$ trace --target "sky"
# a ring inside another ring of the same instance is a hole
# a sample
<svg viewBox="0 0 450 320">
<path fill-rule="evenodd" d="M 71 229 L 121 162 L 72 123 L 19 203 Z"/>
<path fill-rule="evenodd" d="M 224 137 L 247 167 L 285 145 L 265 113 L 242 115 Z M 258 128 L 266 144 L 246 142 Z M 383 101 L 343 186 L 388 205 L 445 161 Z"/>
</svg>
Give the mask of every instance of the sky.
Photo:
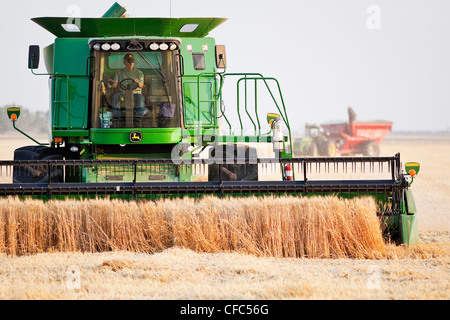
<svg viewBox="0 0 450 320">
<path fill-rule="evenodd" d="M 347 108 L 352 106 L 361 121 L 384 120 L 393 121 L 393 131 L 450 131 L 450 18 L 450 1 L 444 0 L 229 0 L 177 0 L 145 1 L 117 0 L 121 5 L 126 7 L 130 17 L 223 17 L 229 20 L 209 34 L 217 43 L 227 45 L 228 72 L 256 72 L 268 77 L 275 77 L 280 83 L 291 126 L 294 131 L 302 131 L 306 123 L 321 123 L 347 120 Z M 33 110 L 49 110 L 48 77 L 32 75 L 27 67 L 28 45 L 40 45 L 41 49 L 54 42 L 54 36 L 30 20 L 35 17 L 66 17 L 78 15 L 82 17 L 100 17 L 110 8 L 115 0 L 47 0 L 33 1 L 15 0 L 2 10 L 0 20 L 2 75 L 0 82 L 0 106 L 15 104 Z M 46 73 L 43 62 L 38 72 Z"/>
</svg>

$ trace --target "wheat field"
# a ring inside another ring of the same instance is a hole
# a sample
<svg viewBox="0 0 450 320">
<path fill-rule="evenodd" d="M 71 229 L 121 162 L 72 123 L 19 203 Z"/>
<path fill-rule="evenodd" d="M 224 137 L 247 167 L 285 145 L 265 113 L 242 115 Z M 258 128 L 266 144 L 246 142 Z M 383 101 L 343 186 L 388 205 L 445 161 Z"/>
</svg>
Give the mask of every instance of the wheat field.
<svg viewBox="0 0 450 320">
<path fill-rule="evenodd" d="M 255 255 L 261 257 L 292 258 L 350 258 L 373 259 L 381 258 L 387 251 L 381 232 L 380 221 L 377 217 L 375 201 L 371 198 L 342 200 L 335 197 L 313 198 L 280 197 L 219 199 L 215 197 L 208 197 L 201 200 L 187 199 L 134 202 L 115 200 L 73 200 L 44 202 L 36 200 L 25 200 L 9 199 L 0 201 L 0 252 L 12 255 L 23 255 L 50 252 L 86 252 L 91 253 L 117 251 L 126 251 L 142 253 L 153 253 L 175 247 L 180 247 L 203 253 L 236 252 Z"/>
<path fill-rule="evenodd" d="M 389 136 L 381 145 L 383 155 L 391 156 L 400 151 L 403 161 L 419 161 L 423 166 L 412 188 L 419 212 L 419 244 L 412 247 L 397 246 L 381 241 L 379 221 L 374 222 L 373 203 L 369 198 L 352 202 L 342 202 L 337 199 L 328 199 L 325 212 L 318 213 L 311 209 L 315 199 L 308 207 L 300 198 L 291 202 L 254 199 L 222 201 L 207 198 L 201 207 L 192 200 L 156 203 L 108 201 L 98 200 L 90 202 L 40 202 L 11 199 L 0 201 L 0 299 L 154 299 L 158 300 L 187 299 L 201 300 L 220 299 L 268 300 L 291 299 L 432 299 L 446 300 L 450 299 L 450 207 L 448 199 L 450 175 L 447 169 L 450 155 L 447 151 L 450 144 L 450 136 Z M 0 159 L 11 159 L 14 148 L 31 143 L 25 139 L 0 138 Z M 363 213 L 355 215 L 351 209 L 364 204 Z M 75 273 L 79 281 L 75 287 L 70 281 Z M 328 210 L 335 205 L 339 214 Z M 177 211 L 181 205 L 184 212 Z"/>
</svg>

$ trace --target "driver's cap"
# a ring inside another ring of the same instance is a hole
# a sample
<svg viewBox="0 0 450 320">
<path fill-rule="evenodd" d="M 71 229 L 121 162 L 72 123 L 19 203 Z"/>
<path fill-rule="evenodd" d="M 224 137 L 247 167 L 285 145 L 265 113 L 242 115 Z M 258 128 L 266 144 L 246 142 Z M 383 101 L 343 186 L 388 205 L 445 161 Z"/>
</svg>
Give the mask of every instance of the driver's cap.
<svg viewBox="0 0 450 320">
<path fill-rule="evenodd" d="M 124 57 L 124 61 L 129 62 L 129 63 L 132 62 L 134 63 L 135 61 L 135 59 L 133 55 L 131 54 L 126 54 Z"/>
</svg>

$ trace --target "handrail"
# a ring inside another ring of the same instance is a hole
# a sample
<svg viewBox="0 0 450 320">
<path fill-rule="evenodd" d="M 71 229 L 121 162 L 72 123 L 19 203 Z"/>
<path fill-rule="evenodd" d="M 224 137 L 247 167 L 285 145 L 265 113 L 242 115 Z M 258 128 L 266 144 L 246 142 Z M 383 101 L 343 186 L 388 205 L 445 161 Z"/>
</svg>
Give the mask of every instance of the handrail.
<svg viewBox="0 0 450 320">
<path fill-rule="evenodd" d="M 255 133 L 257 133 L 257 129 L 256 125 L 248 111 L 248 92 L 247 79 L 247 75 L 245 75 L 245 111 L 253 125 L 255 130 Z M 239 86 L 241 80 L 242 80 L 241 78 L 238 82 L 237 89 L 238 90 L 237 97 L 237 107 L 239 111 L 240 98 L 239 92 Z M 256 102 L 257 100 L 257 94 L 255 91 L 255 100 Z M 257 108 L 257 103 L 255 102 L 255 111 Z M 257 112 L 256 114 L 257 118 L 259 118 Z M 242 129 L 241 131 L 241 136 L 242 134 Z M 241 122 L 241 126 L 242 128 L 242 124 Z M 259 129 L 260 130 L 261 130 L 260 126 Z"/>
<path fill-rule="evenodd" d="M 241 93 L 241 82 L 245 81 L 245 113 L 250 120 L 254 128 L 256 136 L 257 135 L 261 134 L 261 123 L 258 111 L 258 81 L 262 81 L 264 84 L 289 132 L 289 142 L 292 150 L 292 133 L 286 109 L 284 98 L 278 80 L 272 77 L 265 77 L 259 73 L 230 73 L 208 72 L 203 72 L 197 75 L 185 76 L 186 77 L 197 78 L 197 105 L 194 104 L 195 110 L 195 115 L 199 124 L 201 119 L 201 104 L 206 102 L 219 104 L 221 114 L 227 122 L 231 132 L 233 131 L 232 125 L 227 117 L 226 117 L 222 99 L 225 77 L 232 76 L 242 77 L 237 80 L 237 116 L 238 118 L 242 137 L 244 130 L 241 109 L 240 97 Z M 216 80 L 216 88 L 213 99 L 209 100 L 202 100 L 200 87 L 201 79 L 210 77 Z M 249 106 L 248 102 L 249 98 L 249 94 L 248 81 L 254 81 L 255 83 L 254 94 L 256 122 L 254 120 L 249 110 Z M 278 92 L 279 98 L 276 98 L 274 93 L 269 84 L 269 82 L 275 82 Z M 216 108 L 211 110 L 211 115 L 216 121 L 218 118 Z M 198 126 L 197 130 L 201 131 L 200 126 Z M 217 82 L 219 82 L 219 85 L 217 89 Z"/>
<path fill-rule="evenodd" d="M 86 76 L 82 75 L 75 75 L 61 74 L 57 73 L 52 76 L 54 76 L 56 81 L 55 80 L 54 92 L 55 96 L 53 102 L 56 106 L 56 104 L 60 105 L 65 104 L 67 105 L 67 130 L 71 130 L 71 117 L 77 118 L 78 117 L 72 116 L 74 115 L 71 116 L 71 111 L 70 80 L 72 78 L 86 78 Z M 58 92 L 59 87 L 58 86 L 58 81 L 59 83 L 61 78 L 65 78 L 66 80 L 66 100 L 58 100 L 56 99 L 56 95 L 60 96 L 62 92 Z M 74 97 L 80 98 L 80 95 L 77 93 Z M 61 126 L 57 128 L 65 128 Z M 52 118 L 52 123 L 55 119 Z M 58 110 L 59 112 L 59 107 Z"/>
<path fill-rule="evenodd" d="M 240 78 L 239 82 L 243 80 L 256 80 L 254 81 L 262 80 L 264 83 L 273 100 L 285 123 L 290 127 L 285 106 L 284 99 L 281 91 L 281 87 L 277 79 L 276 79 L 272 77 L 264 77 L 262 74 L 258 73 L 228 73 L 230 74 L 226 74 L 226 76 L 244 76 L 244 78 Z M 284 113 L 281 110 L 266 80 L 270 80 L 276 82 L 279 94 L 280 94 L 281 102 L 283 107 Z M 246 76 L 253 76 L 253 78 L 249 78 Z"/>
<path fill-rule="evenodd" d="M 213 76 L 220 76 L 219 90 L 217 94 L 213 100 L 204 101 L 200 100 L 200 95 L 197 96 L 198 103 L 196 107 L 199 108 L 201 102 L 217 102 L 222 95 L 224 79 L 228 76 L 242 76 L 244 77 L 238 80 L 238 86 L 241 81 L 255 80 L 255 96 L 257 93 L 257 81 L 262 80 L 271 96 L 277 108 L 280 113 L 283 120 L 290 129 L 289 122 L 283 96 L 281 91 L 281 87 L 277 79 L 272 77 L 265 77 L 259 73 L 230 73 L 204 72 L 196 76 L 192 76 L 197 78 L 197 92 L 200 93 L 200 80 L 202 77 Z M 277 85 L 278 91 L 280 95 L 281 103 L 283 109 L 282 111 L 267 81 L 274 81 Z M 257 112 L 256 111 L 257 121 L 260 128 L 260 120 Z M 238 87 L 238 89 L 238 98 L 240 91 Z M 248 113 L 248 109 L 246 109 L 248 115 L 251 116 Z M 252 123 L 255 124 L 253 120 L 251 119 Z M 254 110 L 257 111 L 257 108 Z M 243 126 L 240 127 L 243 129 Z M 246 96 L 247 98 L 247 91 Z"/>
<path fill-rule="evenodd" d="M 62 103 L 66 103 L 67 105 L 67 129 L 71 128 L 70 127 L 70 109 L 69 90 L 70 86 L 69 85 L 70 76 L 66 74 L 62 74 L 56 73 L 52 74 L 48 73 L 35 73 L 34 70 L 33 65 L 33 61 L 31 61 L 31 71 L 33 75 L 40 76 L 46 76 L 53 77 L 56 79 L 64 77 L 67 79 L 67 101 L 63 101 L 53 100 L 53 103 L 58 104 Z M 53 87 L 54 96 L 56 96 L 58 85 L 58 81 L 57 79 L 54 88 Z M 52 126 L 54 125 L 53 112 L 52 114 Z"/>
<path fill-rule="evenodd" d="M 53 102 L 55 105 L 66 104 L 67 106 L 67 129 L 70 130 L 70 116 L 71 112 L 70 95 L 70 78 L 83 78 L 87 76 L 83 75 L 72 75 L 57 73 L 52 74 L 48 73 L 35 73 L 33 69 L 31 71 L 33 75 L 40 76 L 47 76 L 52 77 L 56 80 L 53 89 Z M 58 85 L 61 78 L 66 78 L 66 92 L 67 100 L 59 100 L 55 98 L 58 93 Z M 52 112 L 52 124 L 56 129 L 54 115 Z M 59 107 L 57 110 L 59 111 Z"/>
</svg>

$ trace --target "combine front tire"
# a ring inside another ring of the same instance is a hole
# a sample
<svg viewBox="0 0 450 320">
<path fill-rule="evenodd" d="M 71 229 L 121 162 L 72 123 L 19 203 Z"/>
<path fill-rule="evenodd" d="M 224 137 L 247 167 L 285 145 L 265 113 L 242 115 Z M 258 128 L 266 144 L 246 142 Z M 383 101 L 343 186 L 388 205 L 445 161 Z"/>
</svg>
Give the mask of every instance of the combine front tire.
<svg viewBox="0 0 450 320">
<path fill-rule="evenodd" d="M 50 180 L 55 183 L 59 182 L 63 182 L 63 171 L 62 167 L 49 167 L 46 161 L 51 160 L 63 160 L 63 157 L 56 149 L 42 146 L 27 146 L 15 150 L 14 155 L 14 161 L 41 161 L 38 165 L 31 164 L 27 165 L 14 166 L 13 171 L 13 183 L 48 183 Z"/>
<path fill-rule="evenodd" d="M 215 164 L 210 165 L 209 168 L 208 181 L 258 181 L 258 164 L 238 164 L 226 164 L 226 159 L 244 160 L 240 158 L 245 154 L 245 159 L 256 159 L 257 155 L 256 149 L 245 146 L 234 146 L 233 153 L 229 152 L 225 146 L 218 146 L 224 148 L 224 164 L 221 165 Z M 216 154 L 212 154 L 213 158 L 218 156 Z"/>
</svg>

